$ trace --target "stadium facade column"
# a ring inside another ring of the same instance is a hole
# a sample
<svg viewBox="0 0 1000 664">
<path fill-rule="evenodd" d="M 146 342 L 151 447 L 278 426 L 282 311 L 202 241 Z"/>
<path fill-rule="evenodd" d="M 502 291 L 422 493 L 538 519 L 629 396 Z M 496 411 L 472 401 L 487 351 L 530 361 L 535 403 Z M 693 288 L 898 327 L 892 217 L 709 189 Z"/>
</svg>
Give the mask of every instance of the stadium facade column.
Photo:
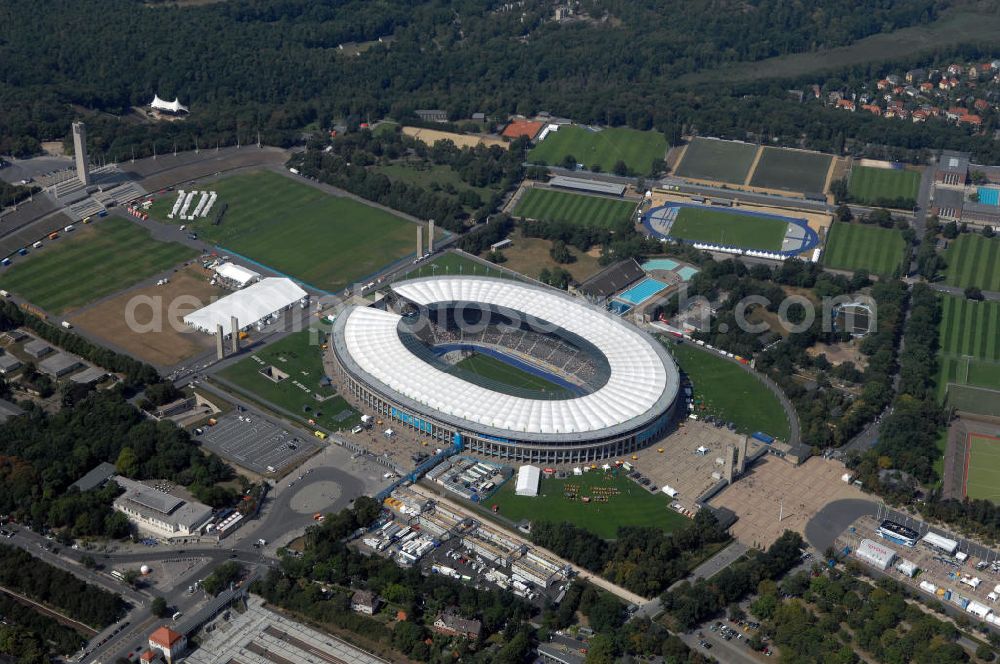
<svg viewBox="0 0 1000 664">
<path fill-rule="evenodd" d="M 423 227 L 418 225 L 417 228 L 416 251 L 416 257 L 419 258 L 423 255 Z"/>
<path fill-rule="evenodd" d="M 224 341 L 223 328 L 221 324 L 218 324 L 216 331 L 216 345 L 217 359 L 221 361 L 224 357 Z"/>
<path fill-rule="evenodd" d="M 434 249 L 434 244 L 435 224 L 434 220 L 430 218 L 428 226 L 429 230 L 428 245 L 428 253 L 433 253 Z"/>
<path fill-rule="evenodd" d="M 235 316 L 231 316 L 231 351 L 234 355 L 239 352 L 239 332 L 240 330 L 238 318 Z"/>
</svg>

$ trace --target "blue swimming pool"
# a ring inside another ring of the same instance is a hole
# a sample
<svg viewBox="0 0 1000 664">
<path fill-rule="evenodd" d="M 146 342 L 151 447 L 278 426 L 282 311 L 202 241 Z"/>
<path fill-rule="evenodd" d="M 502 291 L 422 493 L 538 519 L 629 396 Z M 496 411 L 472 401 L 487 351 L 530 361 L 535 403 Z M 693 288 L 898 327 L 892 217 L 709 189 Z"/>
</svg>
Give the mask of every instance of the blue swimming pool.
<svg viewBox="0 0 1000 664">
<path fill-rule="evenodd" d="M 613 313 L 617 315 L 622 316 L 632 309 L 632 306 L 623 302 L 611 301 L 609 304 L 608 309 Z"/>
<path fill-rule="evenodd" d="M 667 287 L 667 284 L 661 282 L 655 279 L 647 277 L 627 290 L 621 293 L 617 298 L 633 305 L 638 305 L 647 300 L 660 291 Z"/>
<path fill-rule="evenodd" d="M 996 206 L 1000 206 L 1000 189 L 989 187 L 978 187 L 977 193 L 978 193 L 979 202 L 986 205 Z"/>
<path fill-rule="evenodd" d="M 667 271 L 673 271 L 678 267 L 679 263 L 671 259 L 651 259 L 642 264 L 641 266 L 644 271 L 660 270 Z"/>
</svg>

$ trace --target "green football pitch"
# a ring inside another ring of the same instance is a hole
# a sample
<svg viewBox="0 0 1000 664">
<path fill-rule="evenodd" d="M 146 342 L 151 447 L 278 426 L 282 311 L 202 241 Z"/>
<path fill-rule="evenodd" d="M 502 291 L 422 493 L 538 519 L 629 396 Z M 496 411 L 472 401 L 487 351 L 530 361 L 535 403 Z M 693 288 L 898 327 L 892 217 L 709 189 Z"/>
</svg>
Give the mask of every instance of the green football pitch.
<svg viewBox="0 0 1000 664">
<path fill-rule="evenodd" d="M 697 207 L 681 207 L 670 229 L 671 236 L 687 240 L 766 251 L 780 251 L 788 228 L 788 222 L 771 217 L 743 214 Z"/>
<path fill-rule="evenodd" d="M 550 165 L 562 165 L 566 157 L 571 156 L 591 171 L 595 165 L 605 172 L 611 172 L 619 160 L 623 161 L 637 175 L 649 175 L 652 171 L 653 160 L 665 158 L 667 147 L 665 135 L 654 131 L 642 131 L 626 128 L 608 128 L 597 132 L 576 126 L 563 126 L 557 131 L 551 133 L 527 154 L 530 162 L 543 162 Z"/>
<path fill-rule="evenodd" d="M 966 446 L 965 495 L 971 499 L 981 499 L 1000 504 L 1000 438 L 976 433 L 969 433 Z"/>
<path fill-rule="evenodd" d="M 632 202 L 616 199 L 535 188 L 525 190 L 513 211 L 514 216 L 547 221 L 563 221 L 578 225 L 610 228 L 629 220 L 637 204 Z"/>
<path fill-rule="evenodd" d="M 991 291 L 1000 291 L 1000 238 L 988 238 L 974 234 L 962 234 L 952 241 L 944 253 L 947 266 L 945 281 L 950 285 L 962 288 L 974 286 Z"/>
<path fill-rule="evenodd" d="M 711 415 L 733 423 L 741 433 L 763 432 L 784 441 L 788 440 L 790 433 L 789 424 L 782 405 L 774 393 L 755 377 L 731 361 L 722 358 L 709 351 L 699 349 L 688 343 L 670 345 L 672 354 L 682 370 L 688 375 L 693 385 L 696 411 L 699 415 Z"/>
<path fill-rule="evenodd" d="M 832 155 L 768 147 L 763 151 L 752 176 L 750 184 L 755 187 L 804 193 L 818 194 L 824 192 L 826 179 L 832 159 Z"/>
<path fill-rule="evenodd" d="M 903 263 L 907 245 L 900 230 L 871 226 L 835 222 L 831 227 L 822 261 L 824 265 L 831 268 L 855 271 L 864 270 L 874 274 L 890 274 Z"/>
<path fill-rule="evenodd" d="M 582 475 L 563 479 L 543 478 L 540 483 L 538 497 L 516 496 L 514 478 L 506 482 L 500 490 L 486 502 L 488 507 L 497 504 L 500 517 L 516 522 L 526 519 L 536 521 L 567 522 L 586 529 L 605 539 L 614 539 L 620 526 L 656 527 L 669 532 L 689 523 L 688 519 L 669 508 L 671 499 L 661 492 L 653 493 L 625 477 L 618 471 L 604 472 L 598 468 Z M 607 494 L 607 502 L 598 502 L 593 498 Z M 592 499 L 585 503 L 583 497 Z M 578 497 L 570 498 L 567 493 Z"/>
<path fill-rule="evenodd" d="M 359 421 L 357 413 L 330 387 L 319 384 L 324 377 L 322 357 L 326 329 L 313 336 L 308 329 L 294 333 L 254 351 L 251 355 L 219 371 L 219 377 L 251 395 L 257 401 L 275 406 L 301 421 L 313 420 L 319 425 L 330 430 L 349 428 Z M 276 383 L 259 372 L 270 365 L 289 376 Z"/>
<path fill-rule="evenodd" d="M 688 178 L 724 182 L 743 186 L 759 147 L 751 144 L 699 137 L 692 140 L 685 149 L 683 158 L 675 172 L 678 176 Z"/>
<path fill-rule="evenodd" d="M 984 414 L 1000 416 L 1000 401 L 996 398 L 1000 391 L 1000 302 L 986 301 L 978 302 L 959 297 L 942 295 L 941 306 L 939 369 L 937 384 L 939 398 L 947 397 L 949 404 L 961 409 Z"/>
<path fill-rule="evenodd" d="M 15 293 L 48 312 L 58 314 L 76 308 L 105 296 L 125 289 L 147 278 L 197 256 L 198 252 L 181 244 L 155 241 L 149 231 L 128 220 L 115 217 L 98 218 L 90 225 L 79 225 L 75 231 L 64 233 L 56 240 L 45 240 L 42 248 L 32 250 L 28 257 L 15 257 L 15 264 L 0 275 L 0 287 Z"/>
<path fill-rule="evenodd" d="M 920 172 L 897 169 L 888 169 L 857 166 L 852 169 L 848 184 L 848 193 L 852 200 L 862 204 L 909 208 L 915 204 L 920 182 Z"/>
<path fill-rule="evenodd" d="M 350 198 L 329 195 L 311 186 L 274 172 L 265 171 L 228 177 L 199 187 L 219 192 L 217 205 L 225 203 L 228 207 L 220 225 L 214 226 L 210 218 L 189 222 L 189 228 L 224 249 L 240 254 L 320 289 L 335 292 L 364 279 L 392 263 L 414 253 L 417 226 L 393 214 Z M 153 216 L 165 221 L 176 197 L 172 194 L 158 199 L 150 211 Z"/>
<path fill-rule="evenodd" d="M 499 359 L 491 356 L 479 353 L 474 353 L 454 365 L 459 369 L 502 385 L 519 389 L 570 395 L 566 389 L 542 377 L 506 363 Z"/>
</svg>

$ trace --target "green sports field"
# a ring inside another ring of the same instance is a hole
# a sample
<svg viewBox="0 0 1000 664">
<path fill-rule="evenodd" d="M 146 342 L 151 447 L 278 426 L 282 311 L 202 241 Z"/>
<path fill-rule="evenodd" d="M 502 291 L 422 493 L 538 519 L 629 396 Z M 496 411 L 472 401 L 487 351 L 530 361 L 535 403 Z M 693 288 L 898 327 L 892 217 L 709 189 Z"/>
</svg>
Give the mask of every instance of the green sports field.
<svg viewBox="0 0 1000 664">
<path fill-rule="evenodd" d="M 313 419 L 319 425 L 330 430 L 349 428 L 358 422 L 358 415 L 332 387 L 319 385 L 324 376 L 320 344 L 325 343 L 325 335 L 310 336 L 310 331 L 302 330 L 254 351 L 251 355 L 219 371 L 219 377 L 251 395 L 257 401 L 275 406 L 303 422 Z M 261 374 L 260 370 L 270 365 L 286 373 L 288 377 L 277 383 Z M 326 399 L 320 402 L 314 395 Z"/>
<path fill-rule="evenodd" d="M 199 189 L 216 190 L 220 196 L 216 205 L 223 203 L 229 205 L 220 226 L 214 226 L 209 218 L 189 222 L 189 229 L 194 230 L 204 239 L 324 290 L 338 291 L 415 252 L 416 226 L 397 216 L 349 198 L 335 197 L 289 177 L 268 171 L 226 177 L 215 183 L 199 185 Z M 150 212 L 154 216 L 165 221 L 176 196 L 172 193 L 157 200 Z"/>
<path fill-rule="evenodd" d="M 610 228 L 628 221 L 636 206 L 634 202 L 616 199 L 535 188 L 525 190 L 513 211 L 513 216 L 546 221 L 562 221 L 584 226 Z"/>
<path fill-rule="evenodd" d="M 943 400 L 947 395 L 948 403 L 960 409 L 987 414 L 1000 415 L 1000 303 L 991 301 L 977 302 L 960 297 L 942 295 L 942 316 L 939 329 L 940 335 L 938 394 Z"/>
<path fill-rule="evenodd" d="M 824 193 L 827 174 L 833 157 L 831 155 L 768 147 L 764 149 L 753 175 L 750 184 L 755 187 L 804 193 Z"/>
<path fill-rule="evenodd" d="M 517 522 L 523 519 L 570 523 L 589 530 L 606 539 L 615 539 L 619 526 L 658 527 L 669 533 L 690 521 L 668 507 L 671 501 L 663 492 L 652 493 L 615 471 L 607 474 L 598 469 L 584 474 L 563 479 L 545 478 L 541 479 L 538 497 L 516 496 L 515 491 L 515 479 L 511 479 L 487 502 L 489 507 L 493 504 L 499 505 L 499 516 Z M 617 495 L 609 495 L 607 502 L 582 502 L 579 498 L 598 496 L 598 488 L 617 492 Z M 576 499 L 566 497 L 567 485 L 576 485 Z"/>
<path fill-rule="evenodd" d="M 571 155 L 588 170 L 597 164 L 603 172 L 611 172 L 618 161 L 622 160 L 637 175 L 647 175 L 651 173 L 653 160 L 666 158 L 667 142 L 663 133 L 652 131 L 641 131 L 625 128 L 609 128 L 598 131 L 593 131 L 576 126 L 562 126 L 558 131 L 550 132 L 546 138 L 528 153 L 528 160 L 532 162 L 543 162 L 550 165 L 561 165 L 567 155 Z"/>
<path fill-rule="evenodd" d="M 702 350 L 690 343 L 669 345 L 672 355 L 693 383 L 696 413 L 700 415 L 712 415 L 734 423 L 738 430 L 743 433 L 764 432 L 786 442 L 790 434 L 789 424 L 782 406 L 777 397 L 764 384 L 731 361 L 722 358 L 709 351 Z"/>
<path fill-rule="evenodd" d="M 780 251 L 788 228 L 788 222 L 775 218 L 741 214 L 708 208 L 692 207 L 681 207 L 670 231 L 671 236 L 689 240 L 767 251 Z"/>
<path fill-rule="evenodd" d="M 948 266 L 944 277 L 947 284 L 962 288 L 974 286 L 991 291 L 1000 291 L 1000 238 L 988 238 L 975 234 L 962 234 L 952 241 L 943 254 Z"/>
<path fill-rule="evenodd" d="M 694 139 L 686 147 L 682 161 L 674 171 L 677 176 L 688 178 L 723 182 L 739 185 L 744 184 L 759 147 L 751 144 L 699 137 Z"/>
<path fill-rule="evenodd" d="M 1000 503 L 1000 438 L 974 433 L 969 433 L 966 450 L 965 495 L 971 499 L 982 499 Z"/>
<path fill-rule="evenodd" d="M 889 207 L 910 208 L 915 205 L 920 183 L 920 172 L 914 171 L 857 166 L 852 169 L 848 184 L 848 193 L 852 201 L 869 205 L 884 205 Z"/>
<path fill-rule="evenodd" d="M 32 249 L 28 257 L 16 257 L 14 265 L 0 273 L 0 287 L 21 296 L 49 313 L 57 314 L 76 308 L 110 294 L 120 291 L 196 256 L 198 252 L 180 244 L 155 241 L 147 230 L 130 221 L 115 217 L 106 217 L 67 233 L 62 233 L 57 240 L 45 240 L 42 249 Z"/>
<path fill-rule="evenodd" d="M 473 275 L 512 279 L 512 275 L 489 265 L 485 265 L 480 262 L 466 256 L 453 252 L 441 253 L 431 261 L 421 263 L 411 269 L 399 280 L 434 276 L 457 275 Z"/>
<path fill-rule="evenodd" d="M 551 393 L 569 396 L 568 391 L 562 387 L 551 382 L 542 377 L 506 363 L 499 359 L 485 354 L 475 353 L 455 364 L 458 369 L 512 388 Z"/>
<path fill-rule="evenodd" d="M 890 274 L 903 263 L 907 247 L 901 231 L 873 226 L 835 222 L 831 227 L 822 261 L 824 265 L 831 268 L 856 271 L 864 270 L 874 274 Z"/>
</svg>

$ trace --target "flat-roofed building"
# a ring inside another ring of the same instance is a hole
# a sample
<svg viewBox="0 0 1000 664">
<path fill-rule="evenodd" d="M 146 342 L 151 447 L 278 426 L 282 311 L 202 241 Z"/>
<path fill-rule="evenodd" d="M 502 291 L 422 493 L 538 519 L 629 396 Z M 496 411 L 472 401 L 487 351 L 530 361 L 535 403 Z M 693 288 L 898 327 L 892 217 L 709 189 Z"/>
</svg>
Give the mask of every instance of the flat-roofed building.
<svg viewBox="0 0 1000 664">
<path fill-rule="evenodd" d="M 79 358 L 69 354 L 60 352 L 44 360 L 39 364 L 39 368 L 42 372 L 55 378 L 59 378 L 72 372 L 81 367 L 82 364 Z"/>
<path fill-rule="evenodd" d="M 126 491 L 113 502 L 114 509 L 125 514 L 139 530 L 155 536 L 167 538 L 197 535 L 212 515 L 212 509 L 208 506 L 195 501 L 188 501 L 184 499 L 121 476 L 116 476 L 115 481 Z"/>
<path fill-rule="evenodd" d="M 23 364 L 19 359 L 12 355 L 8 354 L 0 355 L 0 374 L 6 375 L 15 371 L 21 368 Z"/>
<path fill-rule="evenodd" d="M 24 352 L 37 359 L 45 356 L 53 352 L 53 348 L 46 342 L 38 339 L 36 339 L 24 344 Z"/>
</svg>

